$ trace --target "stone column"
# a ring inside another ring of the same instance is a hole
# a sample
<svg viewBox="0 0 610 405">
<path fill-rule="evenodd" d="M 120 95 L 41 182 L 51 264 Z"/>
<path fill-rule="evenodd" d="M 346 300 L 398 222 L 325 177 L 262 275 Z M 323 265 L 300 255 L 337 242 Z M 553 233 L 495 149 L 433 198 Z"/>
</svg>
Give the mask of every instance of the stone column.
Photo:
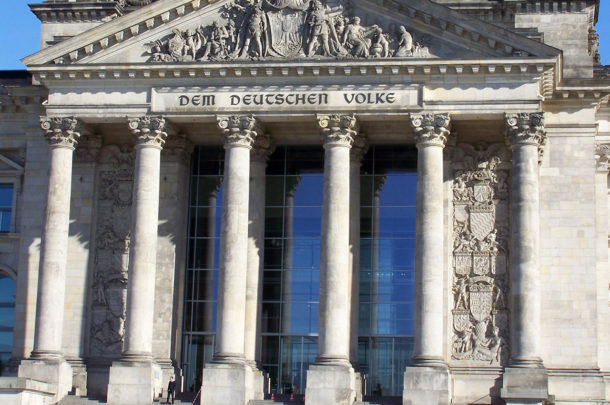
<svg viewBox="0 0 610 405">
<path fill-rule="evenodd" d="M 18 373 L 19 377 L 29 378 L 50 383 L 55 395 L 53 400 L 58 401 L 72 389 L 72 369 L 62 356 L 62 335 L 63 329 L 67 258 L 70 212 L 73 152 L 81 133 L 76 131 L 77 121 L 74 117 L 54 118 L 40 117 L 41 127 L 49 144 L 50 155 L 49 162 L 49 179 L 46 203 L 46 213 L 42 237 L 41 254 L 39 269 L 37 310 L 36 312 L 34 345 L 30 360 L 22 360 Z"/>
<path fill-rule="evenodd" d="M 201 403 L 208 405 L 245 405 L 254 396 L 253 373 L 244 356 L 245 338 L 246 294 L 248 259 L 248 230 L 250 151 L 260 130 L 254 117 L 244 115 L 217 117 L 218 125 L 224 137 L 225 158 L 224 181 L 220 246 L 220 257 L 218 291 L 218 304 L 215 353 L 212 363 L 206 364 L 203 372 L 201 398 Z"/>
<path fill-rule="evenodd" d="M 510 200 L 511 212 L 511 245 L 510 272 L 511 358 L 503 377 L 502 398 L 509 404 L 523 403 L 526 398 L 528 403 L 542 403 L 548 396 L 548 377 L 540 356 L 540 341 L 541 301 L 540 278 L 538 263 L 539 247 L 539 155 L 546 141 L 543 113 L 521 113 L 519 114 L 506 114 L 505 119 L 507 140 L 512 149 L 513 157 Z"/>
<path fill-rule="evenodd" d="M 262 400 L 264 393 L 264 381 L 262 372 L 257 368 L 260 363 L 261 346 L 260 329 L 262 310 L 262 281 L 264 262 L 264 248 L 266 168 L 268 156 L 274 151 L 271 139 L 267 134 L 260 134 L 256 138 L 251 154 L 250 169 L 249 212 L 246 289 L 245 339 L 244 354 L 254 373 L 255 380 L 253 385 L 254 391 L 254 399 Z"/>
<path fill-rule="evenodd" d="M 349 227 L 350 261 L 351 276 L 349 281 L 350 283 L 350 331 L 348 336 L 349 340 L 349 358 L 353 368 L 357 371 L 359 370 L 358 355 L 359 286 L 360 264 L 360 174 L 363 156 L 369 148 L 364 134 L 361 134 L 355 138 L 351 151 L 350 158 L 350 223 Z M 362 401 L 362 381 L 360 373 L 356 371 L 356 393 L 357 401 Z"/>
<path fill-rule="evenodd" d="M 350 289 L 349 276 L 351 270 L 349 266 L 350 188 L 350 150 L 354 139 L 357 134 L 357 125 L 355 115 L 318 116 L 318 122 L 324 141 L 325 154 L 320 271 L 320 301 L 318 354 L 315 364 L 310 367 L 307 373 L 306 405 L 346 405 L 354 403 L 356 397 L 354 372 L 349 361 L 349 293 Z"/>
<path fill-rule="evenodd" d="M 404 380 L 403 405 L 431 404 L 448 405 L 450 401 L 450 385 L 448 368 L 444 358 L 444 333 L 443 288 L 445 267 L 444 263 L 443 182 L 443 150 L 450 132 L 450 114 L 433 114 L 411 114 L 410 118 L 418 151 L 418 170 L 416 211 L 415 308 L 414 349 L 411 365 L 407 367 Z"/>
<path fill-rule="evenodd" d="M 129 128 L 136 139 L 136 158 L 133 191 L 133 207 L 127 293 L 126 323 L 124 347 L 121 361 L 113 363 L 110 372 L 108 391 L 108 404 L 138 404 L 149 403 L 161 389 L 161 368 L 153 362 L 152 349 L 154 318 L 156 268 L 159 203 L 160 169 L 161 151 L 167 137 L 165 130 L 165 119 L 157 116 L 144 116 L 128 120 Z"/>
</svg>

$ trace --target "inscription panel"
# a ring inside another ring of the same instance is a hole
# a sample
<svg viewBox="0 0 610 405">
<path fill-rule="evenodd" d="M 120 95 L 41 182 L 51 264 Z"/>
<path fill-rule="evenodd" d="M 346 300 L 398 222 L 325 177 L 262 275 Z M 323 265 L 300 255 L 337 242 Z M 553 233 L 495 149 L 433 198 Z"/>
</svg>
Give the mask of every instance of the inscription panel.
<svg viewBox="0 0 610 405">
<path fill-rule="evenodd" d="M 152 89 L 151 96 L 152 111 L 158 113 L 207 113 L 246 111 L 250 112 L 267 111 L 310 111 L 314 112 L 343 110 L 350 111 L 363 109 L 368 110 L 406 110 L 420 107 L 420 90 L 418 86 L 402 86 L 379 88 L 371 88 L 364 86 L 360 88 L 335 88 L 329 89 L 300 87 L 296 88 L 239 88 L 234 90 L 229 88 L 172 88 Z"/>
</svg>

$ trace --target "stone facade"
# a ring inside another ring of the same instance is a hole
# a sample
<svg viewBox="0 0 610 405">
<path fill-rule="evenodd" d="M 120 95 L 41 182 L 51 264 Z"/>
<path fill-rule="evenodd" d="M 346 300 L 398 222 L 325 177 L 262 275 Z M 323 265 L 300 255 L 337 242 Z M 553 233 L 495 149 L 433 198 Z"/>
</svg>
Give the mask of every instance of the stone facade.
<svg viewBox="0 0 610 405">
<path fill-rule="evenodd" d="M 378 3 L 367 0 L 248 0 L 46 1 L 30 6 L 42 23 L 42 51 L 23 59 L 29 72 L 0 72 L 0 183 L 13 185 L 15 194 L 10 232 L 0 234 L 0 271 L 13 277 L 17 286 L 12 357 L 7 378 L 0 378 L 0 397 L 11 403 L 54 403 L 73 389 L 75 394 L 107 399 L 108 404 L 150 403 L 166 386 L 171 375 L 181 377 L 189 195 L 189 173 L 194 145 L 224 146 L 223 198 L 220 225 L 218 304 L 215 353 L 203 369 L 202 404 L 243 405 L 266 396 L 260 339 L 266 162 L 276 145 L 316 145 L 324 156 L 320 266 L 320 325 L 317 356 L 307 371 L 306 405 L 349 405 L 362 401 L 364 373 L 358 366 L 359 188 L 358 179 L 362 157 L 369 145 L 412 145 L 417 148 L 417 181 L 413 357 L 404 374 L 403 404 L 589 404 L 610 402 L 610 283 L 608 172 L 610 165 L 610 74 L 600 65 L 595 28 L 599 1 L 490 1 L 484 5 L 463 0 L 400 0 Z"/>
</svg>

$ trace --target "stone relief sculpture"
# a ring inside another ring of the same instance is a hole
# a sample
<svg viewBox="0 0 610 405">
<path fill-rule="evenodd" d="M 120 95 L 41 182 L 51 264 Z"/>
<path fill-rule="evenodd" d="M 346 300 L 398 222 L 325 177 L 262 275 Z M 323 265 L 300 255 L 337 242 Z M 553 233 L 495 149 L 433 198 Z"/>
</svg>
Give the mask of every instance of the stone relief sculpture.
<svg viewBox="0 0 610 405">
<path fill-rule="evenodd" d="M 508 214 L 508 187 L 506 183 L 510 170 L 507 149 L 501 144 L 473 146 L 462 144 L 452 149 L 452 156 L 454 172 L 453 193 L 454 216 L 453 221 L 453 327 L 452 360 L 503 365 L 509 359 L 507 294 Z"/>
<path fill-rule="evenodd" d="M 262 59 L 280 59 L 312 57 L 345 59 L 350 58 L 432 57 L 427 47 L 413 41 L 413 35 L 403 26 L 386 31 L 379 25 L 363 26 L 358 16 L 351 16 L 339 0 L 331 0 L 327 3 L 317 0 L 236 0 L 224 6 L 219 19 L 209 26 L 200 26 L 183 30 L 175 29 L 169 37 L 146 44 L 152 62 L 183 62 Z"/>
<path fill-rule="evenodd" d="M 126 308 L 127 278 L 129 255 L 134 155 L 132 149 L 125 145 L 119 146 L 111 145 L 103 148 L 100 156 L 98 177 L 97 216 L 98 220 L 96 225 L 94 267 L 92 285 L 92 296 L 90 339 L 90 356 L 115 357 L 121 354 L 124 335 Z"/>
</svg>

